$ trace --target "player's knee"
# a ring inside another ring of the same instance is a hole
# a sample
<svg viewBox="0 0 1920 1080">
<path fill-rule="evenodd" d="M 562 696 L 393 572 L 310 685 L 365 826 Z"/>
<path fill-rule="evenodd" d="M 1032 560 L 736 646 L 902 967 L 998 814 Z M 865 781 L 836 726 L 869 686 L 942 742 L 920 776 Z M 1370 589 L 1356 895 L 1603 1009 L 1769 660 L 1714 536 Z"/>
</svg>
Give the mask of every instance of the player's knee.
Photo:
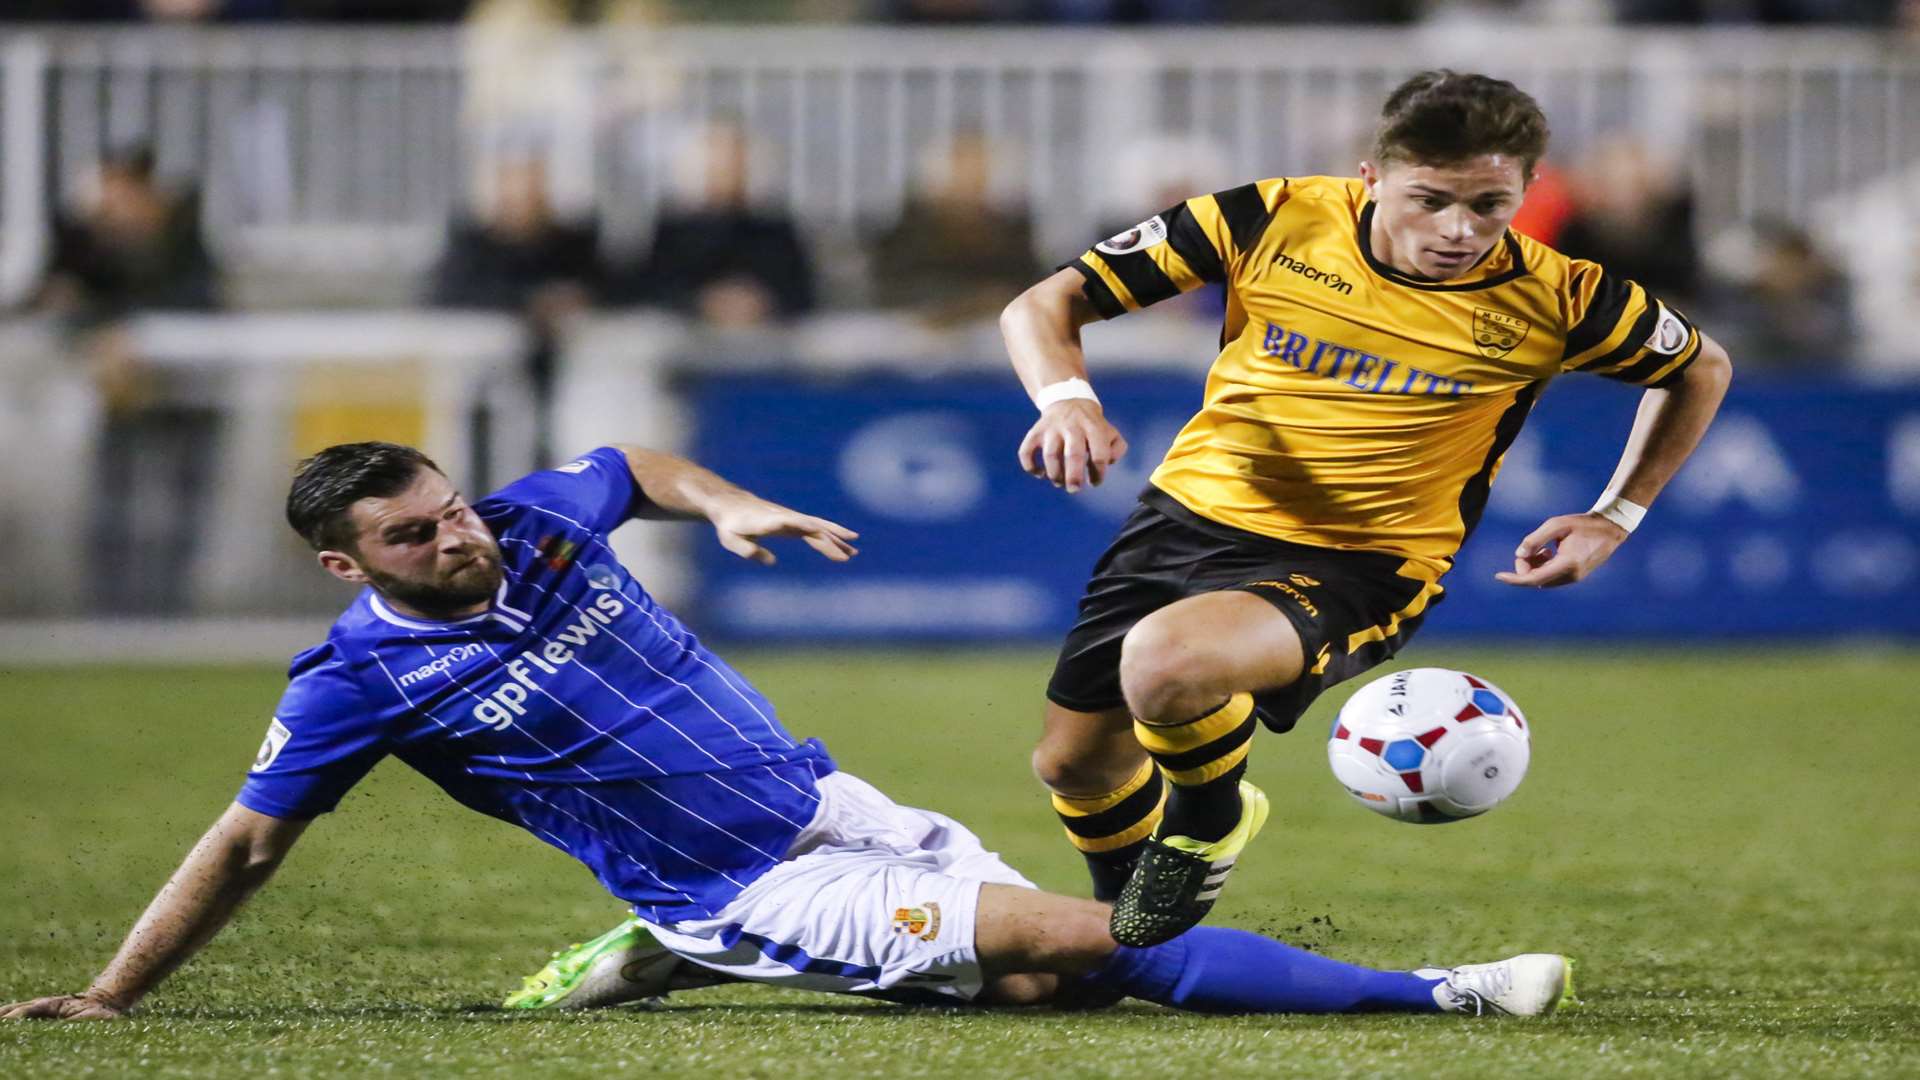
<svg viewBox="0 0 1920 1080">
<path fill-rule="evenodd" d="M 1046 923 L 1016 937 L 1008 951 L 1016 958 L 1011 966 L 1027 971 L 1049 972 L 1067 975 L 1080 975 L 1097 969 L 1112 953 L 1117 946 L 1108 928 L 1108 914 L 1105 906 L 1089 902 L 1082 908 L 1067 912 L 1055 912 Z"/>
<path fill-rule="evenodd" d="M 1076 911 L 1034 944 L 1036 966 L 1044 970 L 1078 975 L 1088 973 L 1100 967 L 1118 946 L 1109 929 L 1109 913 L 1105 906 L 1095 904 Z"/>
<path fill-rule="evenodd" d="M 1108 930 L 1110 907 L 1096 901 L 1000 885 L 983 885 L 976 917 L 976 947 L 986 973 L 992 977 L 1039 973 L 1075 976 L 1097 969 L 1117 947 Z"/>
<path fill-rule="evenodd" d="M 1124 785 L 1138 768 L 1138 759 L 1117 759 L 1099 746 L 1076 741 L 1044 739 L 1032 752 L 1031 763 L 1035 776 L 1050 790 L 1068 795 L 1089 796 L 1105 794 Z"/>
<path fill-rule="evenodd" d="M 1121 689 L 1135 717 L 1157 718 L 1202 712 L 1230 689 L 1216 686 L 1205 653 L 1187 634 L 1178 632 L 1171 621 L 1150 616 L 1132 628 L 1123 640 L 1120 665 Z"/>
<path fill-rule="evenodd" d="M 1064 753 L 1062 748 L 1043 740 L 1033 751 L 1030 761 L 1035 776 L 1049 789 L 1078 794 L 1077 789 L 1084 778 L 1085 771 L 1080 762 L 1070 750 Z"/>
<path fill-rule="evenodd" d="M 1052 1003 L 1058 996 L 1062 980 L 1056 975 L 1037 973 L 1025 973 L 999 976 L 988 981 L 980 996 L 982 1002 L 995 1005 L 1034 1006 Z"/>
</svg>

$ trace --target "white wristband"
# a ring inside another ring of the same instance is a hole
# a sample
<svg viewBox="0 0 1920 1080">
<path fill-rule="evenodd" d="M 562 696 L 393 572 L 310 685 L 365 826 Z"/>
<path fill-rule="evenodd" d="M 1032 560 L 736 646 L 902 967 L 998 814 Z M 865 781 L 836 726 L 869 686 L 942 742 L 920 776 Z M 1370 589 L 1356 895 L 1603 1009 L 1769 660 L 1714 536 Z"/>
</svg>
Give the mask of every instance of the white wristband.
<svg viewBox="0 0 1920 1080">
<path fill-rule="evenodd" d="M 1645 508 L 1616 494 L 1609 492 L 1603 494 L 1589 512 L 1600 516 L 1617 525 L 1630 534 L 1635 531 L 1647 512 Z"/>
<path fill-rule="evenodd" d="M 1097 404 L 1099 400 L 1091 385 L 1084 379 L 1075 377 L 1053 383 L 1040 389 L 1033 399 L 1037 409 L 1043 411 L 1051 405 L 1062 401 L 1081 399 L 1092 401 Z"/>
</svg>

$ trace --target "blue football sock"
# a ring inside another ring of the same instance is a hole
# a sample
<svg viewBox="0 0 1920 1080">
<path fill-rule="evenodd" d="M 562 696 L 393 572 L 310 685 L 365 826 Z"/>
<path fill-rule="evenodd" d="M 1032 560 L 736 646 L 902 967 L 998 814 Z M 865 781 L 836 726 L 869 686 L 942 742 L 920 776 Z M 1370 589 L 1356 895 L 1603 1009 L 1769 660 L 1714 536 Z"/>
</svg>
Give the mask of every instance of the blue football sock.
<svg viewBox="0 0 1920 1080">
<path fill-rule="evenodd" d="M 1335 961 L 1255 933 L 1227 928 L 1199 927 L 1159 946 L 1144 948 L 1121 946 L 1101 969 L 1083 978 L 1093 985 L 1168 1006 L 1210 1013 L 1337 1013 L 1371 1011 L 1438 1012 L 1431 989 L 1442 980 L 1421 978 L 1408 972 L 1379 971 Z"/>
</svg>

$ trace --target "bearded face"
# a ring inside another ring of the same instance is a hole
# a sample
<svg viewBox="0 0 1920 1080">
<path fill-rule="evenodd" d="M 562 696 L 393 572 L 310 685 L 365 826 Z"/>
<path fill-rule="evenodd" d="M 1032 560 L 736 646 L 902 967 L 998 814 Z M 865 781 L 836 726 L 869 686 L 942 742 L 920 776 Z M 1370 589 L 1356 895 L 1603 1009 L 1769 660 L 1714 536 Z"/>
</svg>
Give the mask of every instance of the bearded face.
<svg viewBox="0 0 1920 1080">
<path fill-rule="evenodd" d="M 503 583 L 503 569 L 497 541 L 445 476 L 431 469 L 421 469 L 410 486 L 395 496 L 360 499 L 348 512 L 357 532 L 351 550 L 325 551 L 319 556 L 324 567 L 345 581 L 371 585 L 400 610 L 431 619 L 459 618 L 484 611 Z"/>
</svg>

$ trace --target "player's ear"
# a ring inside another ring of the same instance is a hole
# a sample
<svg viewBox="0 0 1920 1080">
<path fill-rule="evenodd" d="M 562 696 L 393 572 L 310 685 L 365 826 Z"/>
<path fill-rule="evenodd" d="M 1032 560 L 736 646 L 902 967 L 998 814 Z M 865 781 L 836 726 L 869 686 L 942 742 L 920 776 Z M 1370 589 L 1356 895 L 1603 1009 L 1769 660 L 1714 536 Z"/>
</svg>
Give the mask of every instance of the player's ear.
<svg viewBox="0 0 1920 1080">
<path fill-rule="evenodd" d="M 1380 171 L 1371 160 L 1363 160 L 1358 164 L 1359 175 L 1365 185 L 1369 198 L 1379 201 L 1378 183 L 1380 178 Z"/>
<path fill-rule="evenodd" d="M 363 585 L 368 581 L 367 575 L 352 555 L 345 552 L 334 550 L 324 550 L 318 553 L 317 558 L 322 568 L 337 578 L 352 584 Z"/>
</svg>

